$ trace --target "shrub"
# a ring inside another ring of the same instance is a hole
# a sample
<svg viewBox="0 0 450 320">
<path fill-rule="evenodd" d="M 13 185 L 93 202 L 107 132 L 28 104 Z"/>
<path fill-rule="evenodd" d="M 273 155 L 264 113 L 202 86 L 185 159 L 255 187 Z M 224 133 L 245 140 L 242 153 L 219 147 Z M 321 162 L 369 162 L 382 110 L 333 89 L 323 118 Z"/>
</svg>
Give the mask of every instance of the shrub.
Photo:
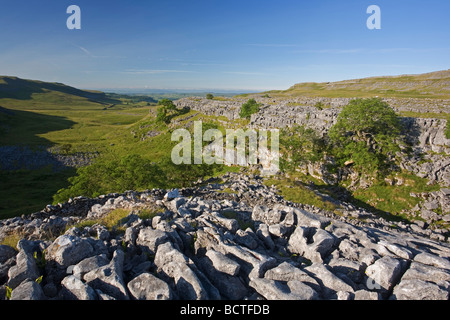
<svg viewBox="0 0 450 320">
<path fill-rule="evenodd" d="M 346 161 L 352 160 L 355 167 L 362 172 L 371 173 L 389 170 L 391 164 L 389 160 L 389 156 L 400 150 L 399 146 L 400 140 L 401 124 L 396 113 L 389 105 L 378 98 L 370 98 L 368 99 L 355 99 L 345 106 L 339 115 L 336 124 L 329 130 L 329 137 L 333 145 L 333 153 L 339 165 L 343 166 Z"/>
<path fill-rule="evenodd" d="M 190 111 L 190 109 L 188 108 L 178 109 L 172 101 L 168 99 L 163 99 L 157 103 L 161 106 L 157 109 L 157 113 L 156 120 L 158 122 L 163 122 L 167 124 L 175 117 L 186 113 Z"/>
<path fill-rule="evenodd" d="M 281 130 L 280 141 L 280 149 L 283 155 L 280 159 L 281 170 L 286 171 L 291 171 L 300 165 L 308 163 L 322 160 L 327 146 L 325 140 L 318 135 L 314 130 L 303 126 L 298 126 L 291 128 L 286 128 Z"/>
<path fill-rule="evenodd" d="M 250 119 L 250 116 L 253 114 L 258 112 L 260 107 L 260 103 L 259 105 L 255 100 L 256 99 L 249 99 L 247 102 L 242 105 L 239 115 L 241 118 L 245 118 Z"/>
<path fill-rule="evenodd" d="M 186 187 L 190 185 L 197 180 L 208 176 L 212 176 L 216 170 L 220 170 L 222 167 L 222 165 L 209 165 L 204 163 L 200 164 L 181 164 L 177 165 L 173 163 L 169 156 L 161 161 L 159 165 L 161 170 L 163 173 L 165 181 L 164 185 L 169 188 L 182 187 Z"/>
<path fill-rule="evenodd" d="M 157 164 L 138 155 L 129 155 L 120 159 L 108 160 L 100 160 L 86 167 L 78 168 L 77 175 L 68 179 L 70 186 L 59 190 L 53 197 L 54 203 L 65 202 L 71 197 L 81 196 L 92 197 L 115 192 L 123 192 L 129 190 L 142 190 L 156 188 L 168 188 L 185 187 L 190 185 L 200 178 L 212 176 L 216 170 L 220 170 L 224 166 L 220 165 L 195 164 L 189 165 L 186 164 L 174 165 L 169 155 Z"/>
<path fill-rule="evenodd" d="M 213 94 L 209 93 L 206 95 L 206 99 L 212 100 L 214 98 Z"/>
<path fill-rule="evenodd" d="M 100 160 L 88 166 L 77 169 L 77 175 L 68 179 L 71 185 L 67 188 L 59 190 L 53 197 L 54 202 L 64 202 L 71 197 L 80 196 L 95 197 L 99 195 L 114 192 L 122 192 L 128 190 L 146 189 L 156 187 L 161 185 L 164 177 L 160 177 L 158 166 L 149 160 L 145 159 L 138 155 L 129 155 L 120 159 L 108 160 Z"/>
<path fill-rule="evenodd" d="M 323 102 L 319 102 L 321 101 L 317 102 L 314 106 L 316 108 L 320 111 L 324 109 L 325 105 L 324 106 Z"/>
</svg>

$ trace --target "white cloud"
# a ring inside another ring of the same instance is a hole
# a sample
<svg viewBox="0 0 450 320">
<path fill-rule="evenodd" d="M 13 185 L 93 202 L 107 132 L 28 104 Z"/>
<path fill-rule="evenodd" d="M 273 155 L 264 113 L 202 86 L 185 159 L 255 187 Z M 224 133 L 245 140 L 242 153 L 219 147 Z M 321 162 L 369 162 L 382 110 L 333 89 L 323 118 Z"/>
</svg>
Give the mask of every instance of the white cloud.
<svg viewBox="0 0 450 320">
<path fill-rule="evenodd" d="M 94 56 L 90 51 L 85 48 L 81 46 L 79 46 L 77 47 L 89 56 L 94 57 Z"/>
</svg>

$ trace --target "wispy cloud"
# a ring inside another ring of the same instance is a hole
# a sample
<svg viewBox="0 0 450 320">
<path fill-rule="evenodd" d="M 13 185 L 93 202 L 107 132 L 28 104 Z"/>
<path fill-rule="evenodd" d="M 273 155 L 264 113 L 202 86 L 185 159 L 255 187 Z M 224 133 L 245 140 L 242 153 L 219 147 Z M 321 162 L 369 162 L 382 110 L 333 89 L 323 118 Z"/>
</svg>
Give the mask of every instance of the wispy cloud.
<svg viewBox="0 0 450 320">
<path fill-rule="evenodd" d="M 265 75 L 263 76 L 268 75 L 267 73 L 255 72 L 236 71 L 235 71 L 230 71 L 226 72 L 223 72 L 221 73 L 226 74 L 243 75 L 262 75 L 260 76 Z"/>
<path fill-rule="evenodd" d="M 439 51 L 448 51 L 450 48 L 408 48 L 404 47 L 382 48 L 305 48 L 304 45 L 298 44 L 292 44 L 286 43 L 282 44 L 270 43 L 251 43 L 246 46 L 273 48 L 285 48 L 287 49 L 292 48 L 288 51 L 292 53 L 317 54 L 350 54 L 373 53 L 387 54 L 391 53 L 402 52 L 421 53 Z"/>
<path fill-rule="evenodd" d="M 89 56 L 91 57 L 95 57 L 90 51 L 85 48 L 81 46 L 78 46 L 78 48 Z"/>
<path fill-rule="evenodd" d="M 129 70 L 122 71 L 122 73 L 131 74 L 136 74 L 134 75 L 143 74 L 157 74 L 176 73 L 194 73 L 194 71 L 180 70 L 175 70 L 147 69 L 127 69 Z"/>
<path fill-rule="evenodd" d="M 73 43 L 71 43 L 73 46 L 79 49 L 88 56 L 92 58 L 98 58 L 98 56 L 94 55 L 94 54 L 84 47 Z"/>
<path fill-rule="evenodd" d="M 297 53 L 301 53 L 324 54 L 347 54 L 368 53 L 373 53 L 386 54 L 399 52 L 412 53 L 428 52 L 439 51 L 444 51 L 449 49 L 447 48 L 410 48 L 400 47 L 396 48 L 395 47 L 391 48 L 354 48 L 338 49 L 334 48 L 316 49 L 300 49 L 291 52 Z"/>
<path fill-rule="evenodd" d="M 308 49 L 296 50 L 293 52 L 298 53 L 304 53 L 323 54 L 344 54 L 357 53 L 361 53 L 365 51 L 365 49 L 359 48 L 352 48 L 350 49 Z"/>
<path fill-rule="evenodd" d="M 125 56 L 113 55 L 97 55 L 92 52 L 85 47 L 71 42 L 69 42 L 72 46 L 77 48 L 87 56 L 91 58 L 98 59 L 122 59 L 126 58 Z"/>
<path fill-rule="evenodd" d="M 294 44 L 284 44 L 266 43 L 250 43 L 252 44 L 247 44 L 248 46 L 263 47 L 300 47 L 300 45 Z"/>
</svg>

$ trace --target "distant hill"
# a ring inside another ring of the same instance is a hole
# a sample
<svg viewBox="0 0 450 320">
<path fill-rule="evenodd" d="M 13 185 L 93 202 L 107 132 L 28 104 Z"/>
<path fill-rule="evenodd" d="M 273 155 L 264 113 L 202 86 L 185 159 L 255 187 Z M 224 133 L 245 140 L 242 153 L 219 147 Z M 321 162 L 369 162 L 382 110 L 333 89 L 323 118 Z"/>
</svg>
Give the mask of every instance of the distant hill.
<svg viewBox="0 0 450 320">
<path fill-rule="evenodd" d="M 0 99 L 8 99 L 28 101 L 41 102 L 48 104 L 63 103 L 71 104 L 72 103 L 86 103 L 111 104 L 116 103 L 119 101 L 109 98 L 105 93 L 98 91 L 92 91 L 82 90 L 60 83 L 52 83 L 35 80 L 22 79 L 17 77 L 5 76 L 0 76 Z"/>
<path fill-rule="evenodd" d="M 284 91 L 270 91 L 271 94 L 281 96 L 310 96 L 333 97 L 368 97 L 372 96 L 389 97 L 437 98 L 441 98 L 446 99 L 450 98 L 450 69 L 448 70 L 438 71 L 429 73 L 414 75 L 384 76 L 347 80 L 335 82 L 314 83 L 316 82 L 299 83 Z"/>
</svg>

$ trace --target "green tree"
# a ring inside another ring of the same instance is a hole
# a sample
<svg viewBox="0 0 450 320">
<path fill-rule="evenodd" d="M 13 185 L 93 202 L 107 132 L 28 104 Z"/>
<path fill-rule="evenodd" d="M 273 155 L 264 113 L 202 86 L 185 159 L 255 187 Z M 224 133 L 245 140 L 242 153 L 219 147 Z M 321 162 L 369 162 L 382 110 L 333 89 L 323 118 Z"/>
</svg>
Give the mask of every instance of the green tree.
<svg viewBox="0 0 450 320">
<path fill-rule="evenodd" d="M 258 112 L 260 108 L 260 104 L 259 104 L 252 98 L 242 105 L 239 115 L 241 118 L 245 118 L 250 119 L 251 115 Z"/>
<path fill-rule="evenodd" d="M 159 103 L 157 104 L 161 106 L 157 109 L 157 115 L 156 120 L 159 122 L 163 122 L 167 124 L 170 123 L 172 116 L 176 111 L 177 109 L 175 105 L 171 100 L 167 99 L 163 99 L 158 102 Z"/>
<path fill-rule="evenodd" d="M 145 159 L 138 155 L 128 155 L 122 158 L 111 160 L 99 160 L 88 166 L 77 169 L 77 175 L 68 179 L 70 186 L 60 190 L 54 196 L 54 202 L 63 202 L 72 197 L 80 196 L 95 197 L 99 195 L 114 192 L 123 192 L 127 190 L 136 190 L 153 188 L 162 186 L 165 180 L 164 176 L 160 174 L 160 170 L 158 166 L 147 159 Z"/>
<path fill-rule="evenodd" d="M 206 96 L 206 99 L 212 100 L 214 97 L 214 95 L 210 93 L 209 92 Z"/>
<path fill-rule="evenodd" d="M 336 124 L 329 130 L 329 137 L 333 145 L 333 152 L 337 161 L 338 165 L 343 166 L 348 160 L 355 164 L 353 165 L 362 172 L 371 173 L 375 172 L 380 173 L 389 169 L 391 165 L 390 156 L 401 149 L 399 147 L 400 140 L 401 124 L 396 113 L 389 105 L 378 98 L 369 98 L 367 99 L 355 99 L 350 101 L 348 105 L 343 108 L 339 115 Z"/>
<path fill-rule="evenodd" d="M 200 178 L 209 176 L 213 176 L 216 171 L 222 169 L 224 165 L 210 165 L 204 164 L 194 165 L 185 164 L 177 165 L 173 164 L 170 156 L 166 157 L 157 164 L 138 155 L 128 155 L 119 159 L 107 160 L 101 159 L 90 165 L 77 169 L 77 175 L 68 179 L 70 184 L 68 188 L 60 189 L 53 197 L 54 203 L 63 202 L 67 201 L 71 197 L 82 196 L 93 197 L 114 192 L 123 192 L 129 190 L 142 190 L 154 188 L 166 188 L 187 187 Z"/>
<path fill-rule="evenodd" d="M 294 126 L 296 127 L 282 129 L 280 133 L 280 150 L 283 155 L 280 159 L 280 166 L 282 171 L 293 171 L 299 166 L 308 163 L 322 160 L 327 147 L 325 139 L 319 136 L 316 131 L 310 128 L 306 128 L 305 126 Z"/>
<path fill-rule="evenodd" d="M 164 175 L 165 179 L 165 187 L 176 188 L 183 187 L 187 187 L 191 185 L 199 179 L 209 176 L 213 176 L 215 171 L 220 169 L 223 165 L 209 165 L 204 163 L 202 164 L 181 164 L 177 165 L 173 163 L 170 157 L 167 157 L 159 163 L 160 168 Z"/>
<path fill-rule="evenodd" d="M 159 103 L 157 104 L 161 106 L 157 109 L 157 114 L 156 118 L 157 122 L 163 122 L 167 124 L 175 117 L 179 115 L 187 113 L 190 109 L 188 108 L 178 109 L 175 104 L 171 100 L 167 99 L 163 99 L 158 102 Z"/>
</svg>

